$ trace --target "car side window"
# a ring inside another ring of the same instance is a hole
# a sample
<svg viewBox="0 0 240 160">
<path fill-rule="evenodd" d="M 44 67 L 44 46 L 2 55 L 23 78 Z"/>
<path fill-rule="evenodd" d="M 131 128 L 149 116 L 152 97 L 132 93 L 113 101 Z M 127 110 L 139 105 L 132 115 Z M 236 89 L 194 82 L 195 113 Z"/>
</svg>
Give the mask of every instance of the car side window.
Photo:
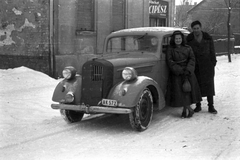
<svg viewBox="0 0 240 160">
<path fill-rule="evenodd" d="M 109 53 L 114 52 L 134 52 L 138 51 L 145 52 L 156 52 L 158 47 L 158 39 L 157 37 L 146 34 L 142 35 L 134 35 L 114 37 L 108 40 L 107 48 L 107 52 Z"/>
<path fill-rule="evenodd" d="M 167 53 L 167 49 L 170 43 L 171 36 L 170 35 L 166 35 L 168 36 L 163 37 L 162 46 L 162 51 L 165 55 Z"/>
</svg>

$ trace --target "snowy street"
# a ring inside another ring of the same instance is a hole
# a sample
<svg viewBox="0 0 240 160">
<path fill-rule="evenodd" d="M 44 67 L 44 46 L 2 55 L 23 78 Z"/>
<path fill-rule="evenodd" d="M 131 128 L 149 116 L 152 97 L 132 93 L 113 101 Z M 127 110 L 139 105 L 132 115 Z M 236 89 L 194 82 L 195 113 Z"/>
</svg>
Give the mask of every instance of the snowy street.
<svg viewBox="0 0 240 160">
<path fill-rule="evenodd" d="M 215 86 L 216 96 L 214 97 L 215 103 L 215 107 L 219 113 L 215 115 L 209 113 L 205 97 L 202 105 L 204 109 L 200 112 L 194 114 L 192 118 L 180 119 L 182 108 L 173 108 L 167 107 L 160 111 L 155 111 L 150 127 L 145 132 L 137 132 L 132 129 L 129 123 L 128 115 L 96 115 L 85 117 L 83 121 L 73 124 L 67 124 L 62 118 L 58 110 L 51 110 L 52 96 L 55 86 L 60 82 L 40 72 L 35 71 L 25 67 L 4 70 L 0 70 L 0 160 L 73 160 L 78 159 L 87 160 L 96 159 L 100 160 L 105 159 L 140 160 L 144 159 L 153 160 L 165 159 L 174 160 L 235 160 L 240 159 L 240 101 L 239 97 L 240 93 L 240 54 L 233 54 L 231 63 L 228 62 L 227 56 L 221 56 L 217 57 L 218 61 L 215 70 Z"/>
</svg>

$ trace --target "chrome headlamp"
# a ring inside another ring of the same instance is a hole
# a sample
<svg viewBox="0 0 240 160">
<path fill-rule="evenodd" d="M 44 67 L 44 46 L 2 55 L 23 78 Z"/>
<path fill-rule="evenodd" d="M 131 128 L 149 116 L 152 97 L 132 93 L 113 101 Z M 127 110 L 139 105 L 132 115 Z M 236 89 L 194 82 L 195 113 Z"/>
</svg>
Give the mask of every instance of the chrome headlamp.
<svg viewBox="0 0 240 160">
<path fill-rule="evenodd" d="M 135 69 L 131 67 L 125 67 L 123 71 L 122 72 L 122 76 L 124 80 L 129 81 L 137 78 L 137 73 Z"/>
<path fill-rule="evenodd" d="M 72 92 L 68 92 L 65 96 L 65 103 L 72 103 L 74 100 L 74 94 Z"/>
<path fill-rule="evenodd" d="M 68 79 L 68 80 L 73 78 L 74 76 L 75 78 L 76 73 L 76 69 L 75 68 L 71 66 L 67 66 L 67 68 L 66 66 L 62 72 L 63 77 L 66 79 Z"/>
</svg>

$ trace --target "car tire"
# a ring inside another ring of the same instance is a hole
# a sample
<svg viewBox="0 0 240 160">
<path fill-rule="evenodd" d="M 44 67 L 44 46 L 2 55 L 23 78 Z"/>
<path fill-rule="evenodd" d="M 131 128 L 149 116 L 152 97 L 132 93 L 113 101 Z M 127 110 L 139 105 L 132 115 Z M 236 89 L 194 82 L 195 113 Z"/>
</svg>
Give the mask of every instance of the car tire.
<svg viewBox="0 0 240 160">
<path fill-rule="evenodd" d="M 139 99 L 137 106 L 136 105 L 133 112 L 129 114 L 130 123 L 133 129 L 137 130 L 138 131 L 143 131 L 147 129 L 151 122 L 153 114 L 153 100 L 151 92 L 147 89 L 145 89 L 142 93 Z"/>
<path fill-rule="evenodd" d="M 61 108 L 60 113 L 64 120 L 68 123 L 72 123 L 81 121 L 83 117 L 84 113 L 82 112 L 75 111 L 71 110 L 66 110 L 62 109 Z"/>
</svg>

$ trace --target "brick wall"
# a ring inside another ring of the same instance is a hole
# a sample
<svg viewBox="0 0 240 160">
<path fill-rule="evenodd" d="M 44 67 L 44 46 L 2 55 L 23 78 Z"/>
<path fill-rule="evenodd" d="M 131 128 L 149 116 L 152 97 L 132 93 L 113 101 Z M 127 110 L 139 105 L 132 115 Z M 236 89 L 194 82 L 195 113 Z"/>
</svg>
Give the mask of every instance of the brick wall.
<svg viewBox="0 0 240 160">
<path fill-rule="evenodd" d="M 0 2 L 0 69 L 15 68 L 13 67 L 25 66 L 37 70 L 41 71 L 48 74 L 49 72 L 49 0 L 5 0 Z"/>
</svg>

